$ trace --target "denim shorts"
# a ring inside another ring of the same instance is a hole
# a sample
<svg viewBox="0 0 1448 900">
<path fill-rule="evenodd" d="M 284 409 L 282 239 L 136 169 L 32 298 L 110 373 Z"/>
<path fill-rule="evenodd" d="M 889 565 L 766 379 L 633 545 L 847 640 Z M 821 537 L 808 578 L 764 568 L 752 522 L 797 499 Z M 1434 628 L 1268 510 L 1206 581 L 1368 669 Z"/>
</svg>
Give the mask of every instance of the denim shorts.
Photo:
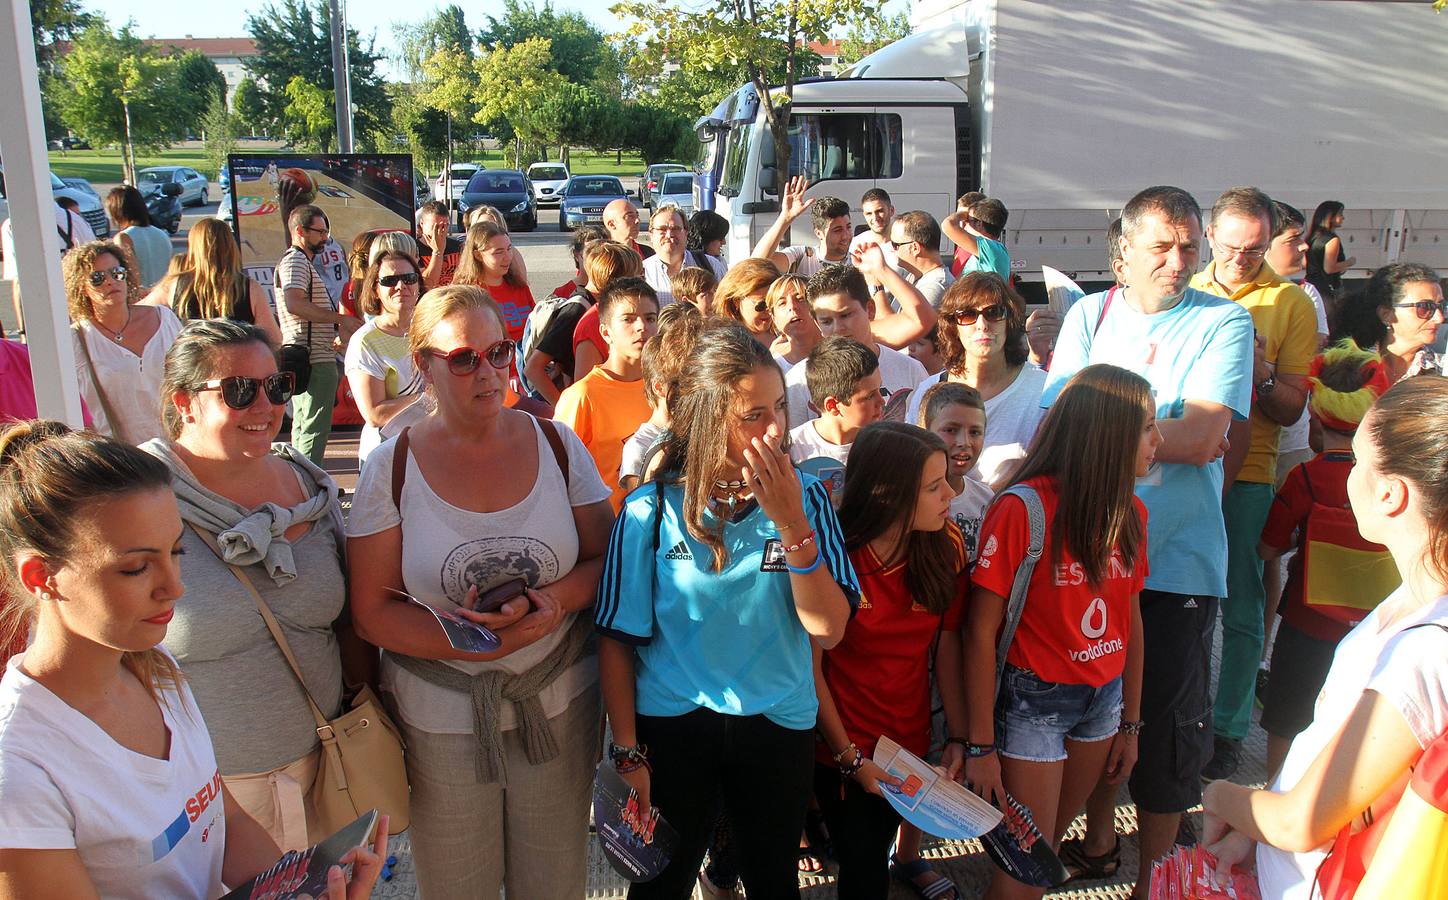
<svg viewBox="0 0 1448 900">
<path fill-rule="evenodd" d="M 1119 728 L 1122 705 L 1122 680 L 1120 676 L 1100 687 L 1049 682 L 1041 679 L 1032 671 L 1006 664 L 995 709 L 996 744 L 1001 755 L 1014 759 L 1037 762 L 1057 762 L 1067 759 L 1065 741 L 1095 742 L 1113 737 Z"/>
</svg>

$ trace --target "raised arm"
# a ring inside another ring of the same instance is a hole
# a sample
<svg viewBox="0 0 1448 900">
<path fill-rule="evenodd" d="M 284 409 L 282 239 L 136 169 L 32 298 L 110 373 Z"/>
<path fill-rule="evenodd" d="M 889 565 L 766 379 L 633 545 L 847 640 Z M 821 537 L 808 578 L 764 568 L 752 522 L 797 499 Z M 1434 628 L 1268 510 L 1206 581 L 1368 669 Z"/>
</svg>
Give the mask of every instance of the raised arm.
<svg viewBox="0 0 1448 900">
<path fill-rule="evenodd" d="M 866 277 L 876 279 L 894 297 L 900 307 L 898 313 L 876 301 L 874 315 L 871 323 L 871 332 L 878 341 L 899 350 L 929 331 L 936 321 L 936 312 L 920 292 L 885 261 L 882 250 L 876 243 L 868 242 L 858 245 L 852 256 L 853 263 Z"/>
<path fill-rule="evenodd" d="M 958 210 L 941 221 L 942 231 L 950 240 L 973 256 L 978 253 L 978 245 L 976 237 L 965 227 L 965 222 L 969 215 L 967 211 Z"/>
<path fill-rule="evenodd" d="M 793 222 L 809 208 L 809 203 L 804 199 L 804 195 L 809 186 L 808 181 L 804 176 L 797 176 L 788 182 L 782 195 L 780 212 L 775 221 L 761 237 L 750 255 L 755 258 L 770 259 L 782 271 L 787 270 L 791 261 L 786 254 L 777 251 L 778 244 L 788 232 Z"/>
</svg>

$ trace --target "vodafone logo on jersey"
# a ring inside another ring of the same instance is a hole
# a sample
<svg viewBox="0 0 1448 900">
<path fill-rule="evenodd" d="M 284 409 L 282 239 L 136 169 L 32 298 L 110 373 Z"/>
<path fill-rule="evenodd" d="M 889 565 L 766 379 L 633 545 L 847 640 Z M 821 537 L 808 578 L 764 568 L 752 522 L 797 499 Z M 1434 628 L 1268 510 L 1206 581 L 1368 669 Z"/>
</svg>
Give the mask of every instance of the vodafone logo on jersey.
<svg viewBox="0 0 1448 900">
<path fill-rule="evenodd" d="M 1070 659 L 1074 662 L 1089 662 L 1124 650 L 1124 643 L 1121 639 L 1099 640 L 1106 633 L 1108 625 L 1108 612 L 1107 605 L 1103 598 L 1095 597 L 1087 607 L 1080 620 L 1080 628 L 1083 635 L 1087 640 L 1096 642 L 1082 649 L 1072 649 L 1068 651 Z"/>
<path fill-rule="evenodd" d="M 1102 598 L 1098 597 L 1093 599 L 1081 619 L 1080 625 L 1083 635 L 1089 639 L 1096 639 L 1101 637 L 1107 629 L 1107 605 Z"/>
</svg>

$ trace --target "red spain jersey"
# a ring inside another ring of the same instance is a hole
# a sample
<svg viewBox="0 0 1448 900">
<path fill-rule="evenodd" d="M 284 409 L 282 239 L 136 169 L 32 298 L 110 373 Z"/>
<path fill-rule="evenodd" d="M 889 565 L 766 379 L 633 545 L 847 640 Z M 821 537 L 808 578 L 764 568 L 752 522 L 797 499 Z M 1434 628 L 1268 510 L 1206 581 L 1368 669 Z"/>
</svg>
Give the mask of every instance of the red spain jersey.
<svg viewBox="0 0 1448 900">
<path fill-rule="evenodd" d="M 1104 585 L 1089 585 L 1083 565 L 1063 547 L 1058 554 L 1050 531 L 1059 499 L 1054 478 L 1042 477 L 1025 482 L 1041 497 L 1047 528 L 1042 557 L 1033 572 L 1020 622 L 1006 657 L 1009 664 L 1035 672 L 1044 681 L 1100 687 L 1123 673 L 1130 630 L 1130 596 L 1142 590 L 1148 570 L 1145 542 L 1139 549 L 1135 566 L 1127 566 L 1117 551 L 1113 552 Z M 972 575 L 973 584 L 1008 599 L 1015 574 L 1029 546 L 1030 529 L 1026 507 L 1018 497 L 1003 494 L 987 509 L 978 540 L 978 556 Z M 1133 498 L 1133 505 L 1144 526 L 1148 511 L 1138 498 Z"/>
</svg>

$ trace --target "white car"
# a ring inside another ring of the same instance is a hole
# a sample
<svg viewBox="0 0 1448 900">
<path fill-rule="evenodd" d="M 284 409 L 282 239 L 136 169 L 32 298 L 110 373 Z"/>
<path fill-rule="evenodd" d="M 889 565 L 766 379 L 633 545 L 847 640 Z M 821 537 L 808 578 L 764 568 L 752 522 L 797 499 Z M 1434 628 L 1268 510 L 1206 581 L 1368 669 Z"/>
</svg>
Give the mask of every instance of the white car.
<svg viewBox="0 0 1448 900">
<path fill-rule="evenodd" d="M 447 180 L 451 179 L 450 206 L 455 207 L 458 199 L 463 193 L 472 177 L 475 173 L 482 169 L 480 165 L 472 163 L 454 163 L 448 171 L 439 174 L 434 184 L 434 198 L 439 201 L 449 201 L 449 194 Z"/>
<path fill-rule="evenodd" d="M 694 214 L 694 197 L 693 192 L 695 176 L 688 172 L 672 172 L 663 175 L 661 184 L 658 190 L 657 200 L 653 209 L 657 210 L 663 206 L 672 205 L 678 207 L 683 213 L 686 219 Z"/>
<path fill-rule="evenodd" d="M 561 194 L 570 174 L 568 168 L 561 163 L 541 162 L 530 165 L 527 171 L 527 176 L 532 185 L 535 202 L 539 205 L 558 205 L 561 201 Z"/>
</svg>

